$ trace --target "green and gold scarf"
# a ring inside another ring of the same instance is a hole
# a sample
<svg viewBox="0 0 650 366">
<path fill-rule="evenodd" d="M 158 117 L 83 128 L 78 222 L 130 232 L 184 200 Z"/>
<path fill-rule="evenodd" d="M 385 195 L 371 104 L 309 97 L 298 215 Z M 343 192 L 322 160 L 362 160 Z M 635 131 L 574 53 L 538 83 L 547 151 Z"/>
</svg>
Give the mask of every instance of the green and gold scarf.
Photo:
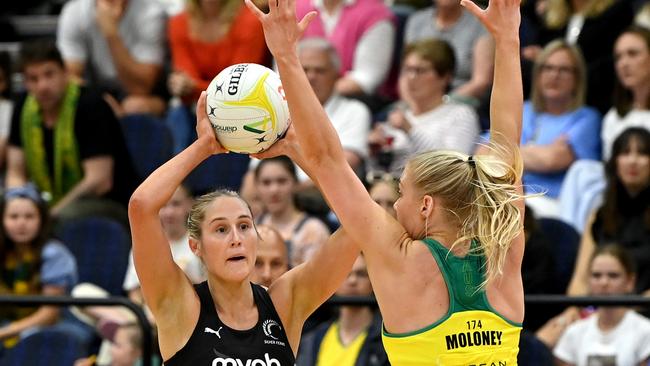
<svg viewBox="0 0 650 366">
<path fill-rule="evenodd" d="M 73 83 L 69 83 L 65 92 L 57 120 L 54 127 L 54 165 L 53 170 L 54 180 L 50 175 L 47 163 L 44 141 L 42 116 L 37 102 L 31 94 L 27 96 L 21 114 L 21 137 L 26 160 L 26 168 L 30 179 L 34 182 L 41 192 L 47 193 L 51 196 L 50 205 L 54 204 L 82 179 L 82 172 L 77 143 L 74 131 L 76 107 L 80 90 L 79 86 Z"/>
</svg>

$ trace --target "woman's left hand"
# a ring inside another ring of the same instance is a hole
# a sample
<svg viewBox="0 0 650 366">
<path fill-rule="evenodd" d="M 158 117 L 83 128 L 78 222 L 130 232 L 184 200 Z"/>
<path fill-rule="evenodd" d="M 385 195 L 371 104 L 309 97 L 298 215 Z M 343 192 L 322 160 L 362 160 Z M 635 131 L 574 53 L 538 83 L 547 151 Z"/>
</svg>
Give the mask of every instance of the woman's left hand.
<svg viewBox="0 0 650 366">
<path fill-rule="evenodd" d="M 197 122 L 196 126 L 197 138 L 198 141 L 205 141 L 208 147 L 208 151 L 212 154 L 228 153 L 228 150 L 222 147 L 217 138 L 214 130 L 207 114 L 206 108 L 207 100 L 207 92 L 203 90 L 197 102 L 196 110 Z"/>
<path fill-rule="evenodd" d="M 267 46 L 276 59 L 289 55 L 295 55 L 296 51 L 296 46 L 310 22 L 315 17 L 317 13 L 313 11 L 305 15 L 299 23 L 296 18 L 295 0 L 269 0 L 269 13 L 265 14 L 250 0 L 245 0 L 246 5 L 256 16 L 263 26 L 264 34 Z"/>
</svg>

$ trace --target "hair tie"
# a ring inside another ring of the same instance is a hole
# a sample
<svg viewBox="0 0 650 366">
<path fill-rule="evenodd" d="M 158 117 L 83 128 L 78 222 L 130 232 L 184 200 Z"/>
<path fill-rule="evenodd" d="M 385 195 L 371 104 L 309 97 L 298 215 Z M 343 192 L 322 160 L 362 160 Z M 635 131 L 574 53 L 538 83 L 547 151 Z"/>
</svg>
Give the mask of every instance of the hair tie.
<svg viewBox="0 0 650 366">
<path fill-rule="evenodd" d="M 474 167 L 476 166 L 476 162 L 473 157 L 473 155 L 469 155 L 467 159 L 467 163 L 468 162 L 470 166 Z"/>
</svg>

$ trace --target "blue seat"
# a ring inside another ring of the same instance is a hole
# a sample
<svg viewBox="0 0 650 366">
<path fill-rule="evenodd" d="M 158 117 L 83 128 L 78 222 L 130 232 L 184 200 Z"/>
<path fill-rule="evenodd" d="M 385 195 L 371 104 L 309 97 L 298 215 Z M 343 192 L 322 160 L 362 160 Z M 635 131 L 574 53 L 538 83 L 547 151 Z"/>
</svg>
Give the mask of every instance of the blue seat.
<svg viewBox="0 0 650 366">
<path fill-rule="evenodd" d="M 129 115 L 120 120 L 121 125 L 125 138 L 127 148 L 133 160 L 136 172 L 141 180 L 147 177 L 157 168 L 168 160 L 173 156 L 173 147 L 172 136 L 167 125 L 163 121 L 147 115 Z"/>
<path fill-rule="evenodd" d="M 578 248 L 580 241 L 580 236 L 572 226 L 560 220 L 549 218 L 539 218 L 538 222 L 541 230 L 549 240 L 553 247 L 555 266 L 555 280 L 558 287 L 556 292 L 564 294 L 572 276 L 577 255 Z"/>
<path fill-rule="evenodd" d="M 75 360 L 84 357 L 85 351 L 82 343 L 75 334 L 64 329 L 52 328 L 45 328 L 26 337 L 18 342 L 16 346 L 6 351 L 4 356 L 0 361 L 0 366 L 69 366 L 73 365 Z"/>
<path fill-rule="evenodd" d="M 239 190 L 245 173 L 247 172 L 250 159 L 248 155 L 233 153 L 225 154 L 211 156 L 199 165 L 188 177 L 186 183 L 189 189 L 195 194 L 203 194 L 219 188 L 225 188 L 235 191 Z"/>
<path fill-rule="evenodd" d="M 56 234 L 69 249 L 75 257 L 77 261 L 80 282 L 89 282 L 101 287 L 113 295 L 122 295 L 122 286 L 127 267 L 131 243 L 130 236 L 123 225 L 114 220 L 103 217 L 87 217 L 63 222 L 57 228 Z"/>
<path fill-rule="evenodd" d="M 518 360 L 518 365 L 531 366 L 554 366 L 554 359 L 551 350 L 532 333 L 525 330 L 521 332 L 520 337 Z"/>
</svg>

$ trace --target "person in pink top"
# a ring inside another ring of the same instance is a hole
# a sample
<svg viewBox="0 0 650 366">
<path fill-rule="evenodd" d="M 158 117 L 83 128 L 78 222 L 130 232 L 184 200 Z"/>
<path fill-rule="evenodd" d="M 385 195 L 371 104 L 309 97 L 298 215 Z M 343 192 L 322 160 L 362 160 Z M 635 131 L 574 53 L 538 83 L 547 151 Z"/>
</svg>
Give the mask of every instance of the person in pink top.
<svg viewBox="0 0 650 366">
<path fill-rule="evenodd" d="M 343 95 L 373 94 L 378 87 L 386 80 L 391 64 L 394 45 L 395 31 L 394 16 L 388 7 L 380 0 L 297 0 L 296 5 L 296 14 L 300 18 L 311 11 L 317 10 L 318 15 L 309 25 L 303 34 L 303 38 L 320 37 L 328 39 L 335 47 L 341 60 L 341 68 L 342 78 L 336 83 L 336 91 Z"/>
</svg>

